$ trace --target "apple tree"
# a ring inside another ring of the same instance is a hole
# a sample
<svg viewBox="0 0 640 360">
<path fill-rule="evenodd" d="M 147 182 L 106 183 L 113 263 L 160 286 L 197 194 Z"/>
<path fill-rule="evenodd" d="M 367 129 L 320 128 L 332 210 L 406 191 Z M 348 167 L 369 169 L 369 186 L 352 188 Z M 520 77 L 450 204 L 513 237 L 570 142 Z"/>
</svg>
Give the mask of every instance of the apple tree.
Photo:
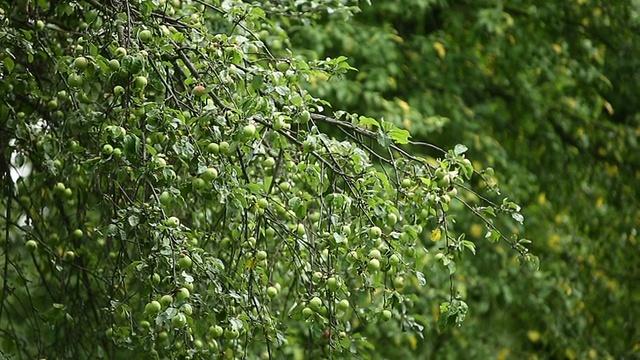
<svg viewBox="0 0 640 360">
<path fill-rule="evenodd" d="M 523 263 L 537 269 L 537 258 L 527 251 L 528 240 L 504 233 L 493 218 L 502 215 L 522 223 L 520 207 L 499 195 L 492 168 L 475 168 L 465 154 L 468 148 L 460 143 L 446 150 L 429 143 L 411 141 L 410 133 L 392 122 L 332 109 L 329 103 L 310 94 L 303 84 L 323 78 L 339 78 L 352 69 L 343 56 L 308 61 L 294 52 L 283 22 L 311 25 L 321 16 L 342 21 L 356 11 L 356 2 L 329 0 L 316 3 L 162 0 L 48 2 L 23 0 L 0 2 L 0 175 L 2 180 L 1 229 L 0 353 L 7 357 L 96 358 L 150 357 L 155 358 L 331 358 L 372 357 L 378 347 L 376 327 L 389 322 L 410 333 L 421 334 L 427 320 L 411 308 L 422 288 L 436 293 L 440 329 L 461 325 L 469 307 L 455 285 L 453 275 L 462 255 L 475 253 L 476 246 L 456 225 L 454 212 L 469 212 L 483 225 L 487 238 L 507 244 Z M 419 148 L 431 149 L 437 156 L 416 156 Z"/>
</svg>

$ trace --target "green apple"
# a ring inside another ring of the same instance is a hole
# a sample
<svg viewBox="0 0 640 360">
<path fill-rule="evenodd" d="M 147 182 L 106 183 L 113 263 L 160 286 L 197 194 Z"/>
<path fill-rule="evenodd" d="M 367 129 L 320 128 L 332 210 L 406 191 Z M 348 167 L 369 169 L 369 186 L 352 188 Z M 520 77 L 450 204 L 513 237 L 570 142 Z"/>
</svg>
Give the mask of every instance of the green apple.
<svg viewBox="0 0 640 360">
<path fill-rule="evenodd" d="M 54 190 L 56 193 L 63 194 L 66 188 L 64 184 L 60 182 L 59 182 L 54 186 Z"/>
<path fill-rule="evenodd" d="M 120 69 L 120 64 L 119 60 L 115 59 L 111 59 L 108 63 L 108 66 L 111 71 L 116 71 Z"/>
<path fill-rule="evenodd" d="M 224 334 L 224 330 L 221 326 L 217 325 L 213 325 L 209 328 L 209 332 L 212 337 L 219 337 L 223 335 Z"/>
<path fill-rule="evenodd" d="M 256 258 L 260 261 L 266 260 L 268 255 L 266 251 L 262 250 L 261 250 L 256 253 Z"/>
<path fill-rule="evenodd" d="M 174 216 L 170 216 L 166 221 L 166 225 L 173 228 L 177 228 L 180 224 L 180 222 L 178 218 Z"/>
<path fill-rule="evenodd" d="M 299 237 L 303 237 L 306 233 L 306 230 L 303 224 L 298 224 L 296 228 L 296 233 Z"/>
<path fill-rule="evenodd" d="M 279 61 L 278 63 L 277 61 L 276 67 L 279 71 L 283 72 L 287 71 L 290 67 L 290 65 L 288 62 L 284 61 Z"/>
<path fill-rule="evenodd" d="M 109 144 L 105 144 L 102 149 L 102 154 L 106 156 L 113 154 L 114 149 L 112 145 Z"/>
<path fill-rule="evenodd" d="M 56 99 L 51 99 L 47 104 L 48 108 L 52 110 L 56 109 L 58 107 L 58 103 Z"/>
<path fill-rule="evenodd" d="M 116 56 L 121 58 L 127 55 L 127 51 L 126 49 L 122 47 L 118 47 L 117 49 L 116 47 L 115 54 Z"/>
<path fill-rule="evenodd" d="M 307 318 L 311 317 L 314 313 L 314 312 L 311 308 L 307 307 L 304 307 L 302 311 L 302 315 L 306 318 Z"/>
<path fill-rule="evenodd" d="M 134 84 L 135 88 L 139 89 L 143 89 L 147 86 L 148 82 L 147 78 L 144 76 L 137 76 L 134 80 Z"/>
<path fill-rule="evenodd" d="M 141 41 L 145 43 L 149 42 L 152 38 L 152 32 L 149 30 L 145 30 L 147 29 L 143 30 L 138 33 L 138 37 Z"/>
<path fill-rule="evenodd" d="M 176 294 L 176 298 L 180 301 L 182 301 L 188 299 L 190 296 L 190 291 L 185 287 L 181 287 Z"/>
<path fill-rule="evenodd" d="M 167 206 L 170 204 L 173 198 L 171 194 L 167 191 L 163 191 L 159 196 L 159 200 L 162 205 Z"/>
<path fill-rule="evenodd" d="M 267 157 L 262 163 L 265 168 L 271 168 L 274 166 L 275 166 L 276 161 L 275 160 L 273 157 Z"/>
<path fill-rule="evenodd" d="M 348 300 L 346 299 L 344 299 L 336 303 L 336 308 L 339 310 L 344 311 L 348 309 L 350 305 Z"/>
<path fill-rule="evenodd" d="M 149 329 L 151 325 L 149 321 L 144 320 L 139 322 L 141 323 L 139 324 L 142 329 Z"/>
<path fill-rule="evenodd" d="M 78 57 L 73 60 L 73 66 L 78 69 L 82 70 L 86 69 L 88 65 L 88 61 L 85 57 L 81 56 Z"/>
<path fill-rule="evenodd" d="M 329 289 L 330 290 L 334 292 L 338 290 L 340 285 L 340 284 L 337 278 L 333 277 L 329 277 L 327 280 L 327 285 Z"/>
<path fill-rule="evenodd" d="M 72 251 L 66 251 L 63 257 L 66 261 L 73 261 L 75 258 L 76 254 Z"/>
<path fill-rule="evenodd" d="M 306 111 L 302 111 L 298 118 L 298 122 L 302 123 L 306 123 L 311 119 L 311 115 L 310 112 L 305 110 Z"/>
<path fill-rule="evenodd" d="M 160 302 L 154 300 L 145 305 L 145 313 L 153 315 L 153 314 L 157 314 L 162 308 Z"/>
<path fill-rule="evenodd" d="M 239 332 L 235 329 L 231 328 L 232 329 L 226 329 L 224 332 L 224 336 L 228 339 L 234 339 L 238 337 L 239 336 Z"/>
<path fill-rule="evenodd" d="M 216 143 L 209 143 L 206 148 L 207 152 L 213 154 L 218 154 L 220 150 L 220 148 L 218 144 Z"/>
<path fill-rule="evenodd" d="M 37 20 L 36 23 L 36 28 L 39 30 L 43 30 L 45 26 L 45 23 L 41 20 Z"/>
<path fill-rule="evenodd" d="M 193 263 L 192 259 L 188 256 L 184 256 L 179 259 L 178 264 L 181 268 L 186 269 L 188 269 L 192 267 Z"/>
<path fill-rule="evenodd" d="M 72 232 L 72 236 L 76 239 L 78 239 L 82 238 L 83 234 L 83 231 L 80 229 L 76 229 Z"/>
<path fill-rule="evenodd" d="M 116 97 L 118 97 L 122 96 L 125 92 L 125 90 L 122 86 L 118 85 L 114 87 L 113 92 Z"/>
<path fill-rule="evenodd" d="M 75 88 L 81 87 L 83 84 L 83 79 L 82 75 L 74 73 L 70 73 L 67 79 L 67 80 L 70 87 Z"/>
<path fill-rule="evenodd" d="M 208 168 L 202 173 L 202 177 L 205 181 L 209 182 L 217 178 L 218 176 L 218 171 L 214 168 Z"/>
<path fill-rule="evenodd" d="M 404 287 L 405 283 L 405 281 L 404 277 L 400 276 L 398 276 L 393 279 L 393 285 L 396 289 L 400 289 Z"/>
<path fill-rule="evenodd" d="M 371 259 L 368 264 L 368 269 L 373 272 L 379 270 L 381 265 L 379 260 L 374 258 L 375 259 Z"/>
<path fill-rule="evenodd" d="M 205 188 L 206 187 L 206 183 L 204 179 L 198 178 L 194 178 L 192 182 L 193 188 L 196 190 L 201 190 Z"/>
<path fill-rule="evenodd" d="M 278 294 L 278 290 L 277 288 L 273 286 L 269 286 L 266 292 L 268 297 L 270 298 L 274 298 Z"/>
<path fill-rule="evenodd" d="M 374 259 L 380 260 L 382 259 L 382 255 L 380 251 L 381 250 L 376 249 L 372 249 L 368 254 L 369 258 Z"/>
<path fill-rule="evenodd" d="M 173 317 L 171 321 L 173 326 L 176 327 L 182 327 L 186 324 L 187 320 L 185 315 L 182 313 L 178 313 Z"/>
<path fill-rule="evenodd" d="M 309 301 L 309 305 L 313 310 L 318 311 L 319 311 L 322 306 L 322 301 L 318 296 L 314 297 Z"/>
<path fill-rule="evenodd" d="M 383 321 L 387 321 L 391 319 L 392 315 L 391 311 L 384 309 L 381 314 L 381 318 Z"/>
<path fill-rule="evenodd" d="M 388 213 L 387 218 L 387 224 L 390 226 L 392 226 L 396 224 L 398 220 L 397 215 L 394 213 Z"/>
<path fill-rule="evenodd" d="M 256 132 L 256 128 L 255 125 L 251 124 L 247 124 L 249 125 L 244 126 L 242 131 L 242 135 L 246 138 L 249 138 L 254 136 Z"/>
<path fill-rule="evenodd" d="M 379 227 L 375 226 L 374 226 L 369 229 L 369 234 L 371 238 L 375 239 L 380 238 L 381 234 L 382 236 L 382 231 Z"/>
<path fill-rule="evenodd" d="M 35 240 L 29 240 L 25 243 L 25 247 L 28 252 L 31 253 L 35 252 L 37 250 L 38 244 Z"/>
<path fill-rule="evenodd" d="M 168 294 L 163 296 L 162 296 L 159 302 L 165 307 L 167 307 L 173 303 L 173 296 L 172 296 Z"/>
<path fill-rule="evenodd" d="M 395 266 L 399 264 L 401 260 L 398 254 L 392 254 L 389 258 L 389 263 L 394 266 Z"/>
</svg>

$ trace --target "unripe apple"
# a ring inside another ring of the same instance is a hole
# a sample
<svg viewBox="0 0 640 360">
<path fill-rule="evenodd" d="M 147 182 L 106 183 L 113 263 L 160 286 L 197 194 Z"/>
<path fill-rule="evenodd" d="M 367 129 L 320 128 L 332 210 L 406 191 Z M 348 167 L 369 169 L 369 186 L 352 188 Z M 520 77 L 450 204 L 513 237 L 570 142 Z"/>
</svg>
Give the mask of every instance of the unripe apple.
<svg viewBox="0 0 640 360">
<path fill-rule="evenodd" d="M 272 157 L 267 157 L 262 163 L 265 168 L 272 168 L 274 165 L 275 167 L 275 162 L 276 162 L 274 158 Z"/>
<path fill-rule="evenodd" d="M 266 292 L 268 297 L 270 298 L 274 298 L 278 294 L 278 290 L 277 288 L 273 286 L 269 286 Z"/>
<path fill-rule="evenodd" d="M 68 77 L 67 81 L 68 81 L 69 86 L 71 86 L 73 88 L 77 88 L 82 86 L 83 84 L 83 76 L 75 73 L 71 73 Z"/>
<path fill-rule="evenodd" d="M 63 257 L 66 261 L 73 261 L 75 258 L 76 254 L 72 251 L 66 251 Z"/>
<path fill-rule="evenodd" d="M 39 30 L 43 30 L 45 26 L 45 23 L 41 20 L 37 20 L 36 23 L 36 28 Z"/>
<path fill-rule="evenodd" d="M 392 315 L 391 311 L 384 309 L 381 314 L 381 318 L 383 321 L 387 321 L 391 319 Z"/>
<path fill-rule="evenodd" d="M 242 131 L 242 135 L 246 138 L 249 138 L 255 135 L 256 131 L 256 129 L 255 125 L 251 124 L 247 124 L 249 125 L 244 126 Z"/>
<path fill-rule="evenodd" d="M 182 327 L 186 324 L 187 320 L 185 315 L 182 313 L 178 313 L 173 317 L 171 321 L 173 326 L 176 327 Z"/>
<path fill-rule="evenodd" d="M 399 255 L 395 254 L 392 254 L 389 258 L 389 263 L 394 266 L 399 264 L 401 259 L 400 259 Z"/>
<path fill-rule="evenodd" d="M 173 198 L 171 194 L 167 191 L 163 191 L 160 195 L 159 197 L 160 203 L 166 206 L 168 206 L 171 202 Z"/>
<path fill-rule="evenodd" d="M 381 234 L 382 236 L 382 231 L 379 227 L 375 226 L 374 226 L 369 229 L 369 234 L 371 238 L 375 239 L 380 238 Z"/>
<path fill-rule="evenodd" d="M 218 171 L 214 168 L 208 168 L 202 173 L 202 177 L 205 181 L 209 182 L 217 178 L 218 176 Z"/>
<path fill-rule="evenodd" d="M 167 307 L 173 303 L 173 296 L 172 296 L 168 294 L 163 296 L 162 297 L 160 300 L 161 305 Z"/>
<path fill-rule="evenodd" d="M 303 224 L 298 224 L 296 228 L 296 232 L 299 237 L 303 237 L 306 233 L 306 230 Z"/>
<path fill-rule="evenodd" d="M 72 235 L 75 239 L 79 239 L 82 238 L 83 234 L 83 231 L 80 229 L 75 229 L 72 234 Z"/>
<path fill-rule="evenodd" d="M 173 228 L 177 228 L 180 224 L 180 222 L 178 218 L 174 216 L 170 217 L 166 220 L 166 225 Z"/>
<path fill-rule="evenodd" d="M 219 145 L 216 143 L 209 143 L 206 149 L 208 153 L 214 154 L 218 154 L 220 150 Z"/>
<path fill-rule="evenodd" d="M 311 119 L 311 115 L 309 111 L 305 110 L 304 111 L 303 110 L 298 118 L 298 122 L 302 123 L 306 123 Z"/>
<path fill-rule="evenodd" d="M 387 224 L 390 226 L 392 226 L 396 224 L 398 220 L 397 215 L 394 213 L 389 213 L 387 216 Z"/>
<path fill-rule="evenodd" d="M 311 317 L 314 313 L 314 312 L 311 308 L 307 307 L 304 307 L 302 311 L 302 315 L 306 318 L 307 318 Z"/>
<path fill-rule="evenodd" d="M 109 144 L 105 144 L 102 149 L 102 154 L 106 156 L 108 156 L 112 154 L 114 150 L 113 146 Z"/>
<path fill-rule="evenodd" d="M 376 249 L 372 249 L 368 254 L 369 258 L 381 260 L 382 258 L 382 256 L 380 250 Z"/>
<path fill-rule="evenodd" d="M 114 87 L 113 92 L 116 97 L 118 97 L 122 96 L 125 92 L 125 90 L 122 86 L 118 85 Z"/>
<path fill-rule="evenodd" d="M 405 283 L 405 281 L 404 277 L 400 276 L 398 276 L 393 279 L 393 284 L 396 289 L 400 289 L 404 287 Z"/>
<path fill-rule="evenodd" d="M 138 37 L 141 41 L 145 43 L 149 42 L 152 38 L 152 34 L 150 30 L 146 30 L 146 29 L 139 32 Z"/>
<path fill-rule="evenodd" d="M 187 288 L 183 287 L 184 288 L 180 288 L 176 294 L 176 298 L 180 301 L 188 299 L 191 295 L 191 294 Z"/>
<path fill-rule="evenodd" d="M 80 57 L 75 58 L 73 64 L 74 67 L 78 69 L 82 70 L 86 69 L 88 65 L 88 61 L 85 57 L 81 56 L 78 56 Z"/>
<path fill-rule="evenodd" d="M 181 268 L 186 269 L 192 268 L 193 262 L 189 256 L 184 256 L 179 259 L 178 264 Z"/>
<path fill-rule="evenodd" d="M 120 69 L 120 64 L 119 60 L 115 59 L 111 59 L 108 63 L 108 66 L 111 71 L 116 71 Z"/>
<path fill-rule="evenodd" d="M 147 86 L 148 82 L 147 78 L 144 76 L 137 76 L 134 80 L 134 84 L 135 88 L 139 89 L 143 89 Z"/>
<path fill-rule="evenodd" d="M 266 251 L 262 250 L 261 250 L 256 253 L 256 258 L 260 261 L 266 260 L 268 255 Z"/>
<path fill-rule="evenodd" d="M 115 51 L 115 55 L 118 57 L 123 57 L 127 55 L 127 53 L 126 49 L 122 47 L 117 47 Z"/>
<path fill-rule="evenodd" d="M 338 290 L 340 285 L 338 279 L 334 277 L 329 277 L 327 280 L 327 285 L 329 289 L 330 290 L 334 292 Z"/>
<path fill-rule="evenodd" d="M 289 63 L 285 61 L 280 61 L 276 64 L 276 68 L 280 71 L 283 72 L 287 71 L 290 67 Z"/>
<path fill-rule="evenodd" d="M 336 307 L 339 311 L 340 310 L 344 311 L 348 309 L 350 304 L 349 305 L 349 301 L 346 299 L 340 300 L 342 301 L 337 302 Z"/>
<path fill-rule="evenodd" d="M 375 259 L 371 259 L 368 264 L 368 269 L 373 272 L 379 270 L 380 268 L 380 262 L 379 260 L 374 258 Z"/>
<path fill-rule="evenodd" d="M 37 242 L 34 240 L 28 240 L 25 244 L 25 246 L 26 250 L 30 253 L 32 253 L 36 251 L 38 246 Z"/>
<path fill-rule="evenodd" d="M 309 301 L 309 305 L 313 310 L 318 311 L 319 311 L 322 306 L 322 300 L 318 297 L 314 297 Z"/>
<path fill-rule="evenodd" d="M 212 337 L 219 337 L 223 335 L 224 334 L 224 330 L 221 326 L 217 325 L 213 325 L 209 328 L 209 332 Z"/>
<path fill-rule="evenodd" d="M 161 304 L 157 301 L 154 300 L 145 305 L 145 313 L 150 314 L 150 315 L 157 314 L 162 308 Z"/>
</svg>

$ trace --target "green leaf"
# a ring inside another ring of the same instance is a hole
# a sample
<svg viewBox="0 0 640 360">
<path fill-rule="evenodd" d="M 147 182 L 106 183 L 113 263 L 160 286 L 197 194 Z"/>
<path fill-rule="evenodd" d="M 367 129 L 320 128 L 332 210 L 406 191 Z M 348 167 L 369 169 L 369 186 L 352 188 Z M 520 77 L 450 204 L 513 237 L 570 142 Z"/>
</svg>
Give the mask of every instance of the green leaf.
<svg viewBox="0 0 640 360">
<path fill-rule="evenodd" d="M 401 129 L 394 127 L 389 132 L 389 134 L 394 141 L 395 142 L 399 144 L 408 144 L 410 140 L 408 140 L 411 136 L 408 130 Z"/>
<path fill-rule="evenodd" d="M 464 154 L 468 149 L 465 145 L 459 144 L 457 144 L 454 148 L 454 153 L 456 156 Z"/>
</svg>

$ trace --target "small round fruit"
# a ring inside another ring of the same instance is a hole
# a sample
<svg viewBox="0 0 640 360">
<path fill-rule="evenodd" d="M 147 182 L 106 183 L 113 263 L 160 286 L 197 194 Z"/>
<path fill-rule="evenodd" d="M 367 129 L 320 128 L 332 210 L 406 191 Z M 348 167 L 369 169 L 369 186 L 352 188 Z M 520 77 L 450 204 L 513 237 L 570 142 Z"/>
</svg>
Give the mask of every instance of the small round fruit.
<svg viewBox="0 0 640 360">
<path fill-rule="evenodd" d="M 404 178 L 401 183 L 403 187 L 407 188 L 411 186 L 412 182 L 411 179 L 407 178 Z"/>
<path fill-rule="evenodd" d="M 193 307 L 189 304 L 186 303 L 180 306 L 180 311 L 181 311 L 185 314 L 189 316 L 193 314 Z"/>
<path fill-rule="evenodd" d="M 163 191 L 159 196 L 159 200 L 161 204 L 166 206 L 170 204 L 172 200 L 173 197 L 172 196 L 168 191 Z"/>
<path fill-rule="evenodd" d="M 303 237 L 306 233 L 306 230 L 303 224 L 298 224 L 296 228 L 296 232 L 299 237 Z"/>
<path fill-rule="evenodd" d="M 102 149 L 102 154 L 106 156 L 108 156 L 112 154 L 114 150 L 113 146 L 109 144 L 105 144 Z"/>
<path fill-rule="evenodd" d="M 48 108 L 52 110 L 56 109 L 58 107 L 58 103 L 56 99 L 51 99 L 47 104 Z"/>
<path fill-rule="evenodd" d="M 306 318 L 307 318 L 311 317 L 314 313 L 314 312 L 311 308 L 307 307 L 304 307 L 302 311 L 302 315 Z"/>
<path fill-rule="evenodd" d="M 276 68 L 280 71 L 284 72 L 288 70 L 290 67 L 289 63 L 285 61 L 281 61 L 276 64 Z"/>
<path fill-rule="evenodd" d="M 391 226 L 395 225 L 397 223 L 398 219 L 396 214 L 394 213 L 389 213 L 387 216 L 387 224 Z"/>
<path fill-rule="evenodd" d="M 45 26 L 45 23 L 41 20 L 37 20 L 36 23 L 36 28 L 39 30 L 43 30 Z"/>
<path fill-rule="evenodd" d="M 108 66 L 111 71 L 116 71 L 120 69 L 120 64 L 119 60 L 115 59 L 111 59 L 108 63 Z"/>
<path fill-rule="evenodd" d="M 157 314 L 162 308 L 160 302 L 154 300 L 145 305 L 145 313 L 152 314 Z"/>
<path fill-rule="evenodd" d="M 179 259 L 178 264 L 181 268 L 186 269 L 188 269 L 192 267 L 193 263 L 192 259 L 188 256 L 184 256 Z"/>
<path fill-rule="evenodd" d="M 337 302 L 336 307 L 339 311 L 340 310 L 344 311 L 348 309 L 350 304 L 349 305 L 349 301 L 346 299 L 340 300 L 342 301 Z"/>
<path fill-rule="evenodd" d="M 238 337 L 239 336 L 239 332 L 235 329 L 226 329 L 224 332 L 225 337 L 228 339 L 234 339 Z"/>
<path fill-rule="evenodd" d="M 158 335 L 158 339 L 161 341 L 166 341 L 168 338 L 168 332 L 166 331 L 161 331 Z"/>
<path fill-rule="evenodd" d="M 85 57 L 81 56 L 74 59 L 73 66 L 78 69 L 82 70 L 86 69 L 88 65 L 88 61 Z"/>
<path fill-rule="evenodd" d="M 371 259 L 368 264 L 368 269 L 373 272 L 379 270 L 381 265 L 379 260 L 374 258 L 375 259 Z"/>
<path fill-rule="evenodd" d="M 314 310 L 319 311 L 322 306 L 322 300 L 318 297 L 313 297 L 309 302 L 309 306 Z"/>
<path fill-rule="evenodd" d="M 282 182 L 278 185 L 281 190 L 287 192 L 285 191 L 289 191 L 291 188 L 291 184 L 289 182 L 283 181 L 285 182 Z"/>
<path fill-rule="evenodd" d="M 230 144 L 227 142 L 225 141 L 223 141 L 219 143 L 219 150 L 224 154 L 229 154 L 230 152 Z"/>
<path fill-rule="evenodd" d="M 206 187 L 206 183 L 204 179 L 198 178 L 194 178 L 192 182 L 194 190 L 201 190 L 205 188 Z"/>
<path fill-rule="evenodd" d="M 83 231 L 80 229 L 75 229 L 72 234 L 72 235 L 75 239 L 79 239 L 82 238 L 83 234 Z"/>
<path fill-rule="evenodd" d="M 127 55 L 127 53 L 126 49 L 122 47 L 117 47 L 115 51 L 115 55 L 118 57 L 123 57 Z"/>
<path fill-rule="evenodd" d="M 141 41 L 145 43 L 150 41 L 152 38 L 153 37 L 151 31 L 146 29 L 139 32 L 138 37 Z"/>
<path fill-rule="evenodd" d="M 209 143 L 206 148 L 207 152 L 213 154 L 218 154 L 220 150 L 220 148 L 218 144 L 216 143 Z"/>
<path fill-rule="evenodd" d="M 381 318 L 383 321 L 387 321 L 391 319 L 392 315 L 391 311 L 384 309 L 381 314 Z"/>
<path fill-rule="evenodd" d="M 273 157 L 267 157 L 262 163 L 265 168 L 271 168 L 274 166 L 275 166 L 276 161 L 275 160 Z"/>
<path fill-rule="evenodd" d="M 148 82 L 147 78 L 144 76 L 137 76 L 134 80 L 134 84 L 135 88 L 139 89 L 143 89 L 147 86 Z"/>
<path fill-rule="evenodd" d="M 379 227 L 375 226 L 374 226 L 369 229 L 369 233 L 370 237 L 375 239 L 380 238 L 381 234 L 382 236 L 382 231 Z"/>
<path fill-rule="evenodd" d="M 68 77 L 67 81 L 68 81 L 69 86 L 71 86 L 73 88 L 77 88 L 82 86 L 83 84 L 83 77 L 80 75 L 75 73 L 71 73 Z"/>
<path fill-rule="evenodd" d="M 152 283 L 157 285 L 158 284 L 160 283 L 161 279 L 160 275 L 158 273 L 154 273 L 151 278 Z"/>
<path fill-rule="evenodd" d="M 223 335 L 224 334 L 224 330 L 221 326 L 217 325 L 213 325 L 209 328 L 209 332 L 212 337 L 219 337 Z"/>
<path fill-rule="evenodd" d="M 242 132 L 243 136 L 248 138 L 254 136 L 256 132 L 256 128 L 255 125 L 251 124 L 247 124 L 249 125 L 244 126 Z"/>
<path fill-rule="evenodd" d="M 140 326 L 142 329 L 146 329 L 150 328 L 150 324 L 151 325 L 149 321 L 144 320 L 140 322 Z"/>
<path fill-rule="evenodd" d="M 301 123 L 306 123 L 311 119 L 311 115 L 310 112 L 305 110 L 306 111 L 301 112 L 300 116 L 298 117 L 298 121 Z"/>
<path fill-rule="evenodd" d="M 54 191 L 60 194 L 63 194 L 66 188 L 64 184 L 65 183 L 58 182 L 54 187 Z"/>
<path fill-rule="evenodd" d="M 182 301 L 188 299 L 190 296 L 190 292 L 187 288 L 183 287 L 181 288 L 180 288 L 176 294 L 176 298 L 180 301 Z"/>
<path fill-rule="evenodd" d="M 393 266 L 395 266 L 399 264 L 401 259 L 400 259 L 399 255 L 395 254 L 392 254 L 389 258 L 389 263 Z"/>
<path fill-rule="evenodd" d="M 269 298 L 274 298 L 276 295 L 277 297 L 278 292 L 277 288 L 273 286 L 269 286 L 267 289 L 266 293 Z"/>
<path fill-rule="evenodd" d="M 382 255 L 380 251 L 381 250 L 376 249 L 372 249 L 368 254 L 369 258 L 374 259 L 380 260 L 382 259 Z"/>
<path fill-rule="evenodd" d="M 202 174 L 203 179 L 208 182 L 213 180 L 217 178 L 218 176 L 218 171 L 214 168 L 207 168 Z"/>
<path fill-rule="evenodd" d="M 351 263 L 353 263 L 358 260 L 358 256 L 357 252 L 352 250 L 348 253 L 347 254 L 347 261 Z"/>
<path fill-rule="evenodd" d="M 206 89 L 204 86 L 200 85 L 196 85 L 195 87 L 194 85 L 193 91 L 192 89 L 193 94 L 200 97 L 206 94 Z"/>
<path fill-rule="evenodd" d="M 118 97 L 122 96 L 125 92 L 125 90 L 122 86 L 118 85 L 116 86 L 115 86 L 113 90 L 113 94 Z"/>
<path fill-rule="evenodd" d="M 256 203 L 258 207 L 262 209 L 266 209 L 268 207 L 269 203 L 267 199 L 265 198 L 261 198 L 259 199 L 258 199 L 257 203 Z"/>
<path fill-rule="evenodd" d="M 176 327 L 182 327 L 186 324 L 187 320 L 185 315 L 182 313 L 178 313 L 173 317 L 171 321 L 173 326 Z"/>
<path fill-rule="evenodd" d="M 336 291 L 339 289 L 339 285 L 340 285 L 338 281 L 335 277 L 329 277 L 327 280 L 327 285 L 329 289 L 330 290 L 335 292 Z"/>
<path fill-rule="evenodd" d="M 34 240 L 28 240 L 25 244 L 26 250 L 30 253 L 32 253 L 36 251 L 38 246 L 37 242 Z"/>
<path fill-rule="evenodd" d="M 393 284 L 394 288 L 399 289 L 403 288 L 405 284 L 405 280 L 404 277 L 400 276 L 398 276 L 393 279 Z"/>
<path fill-rule="evenodd" d="M 267 259 L 267 252 L 263 250 L 261 250 L 256 253 L 256 258 L 260 261 Z"/>
<path fill-rule="evenodd" d="M 177 228 L 180 224 L 180 222 L 178 218 L 174 216 L 170 216 L 166 221 L 167 226 L 174 228 Z"/>
<path fill-rule="evenodd" d="M 162 297 L 160 300 L 161 305 L 167 307 L 173 303 L 173 296 L 172 296 L 168 294 L 163 296 Z"/>
<path fill-rule="evenodd" d="M 66 251 L 63 257 L 64 257 L 64 259 L 68 261 L 72 261 L 74 260 L 76 255 L 75 252 L 71 251 Z"/>
</svg>

